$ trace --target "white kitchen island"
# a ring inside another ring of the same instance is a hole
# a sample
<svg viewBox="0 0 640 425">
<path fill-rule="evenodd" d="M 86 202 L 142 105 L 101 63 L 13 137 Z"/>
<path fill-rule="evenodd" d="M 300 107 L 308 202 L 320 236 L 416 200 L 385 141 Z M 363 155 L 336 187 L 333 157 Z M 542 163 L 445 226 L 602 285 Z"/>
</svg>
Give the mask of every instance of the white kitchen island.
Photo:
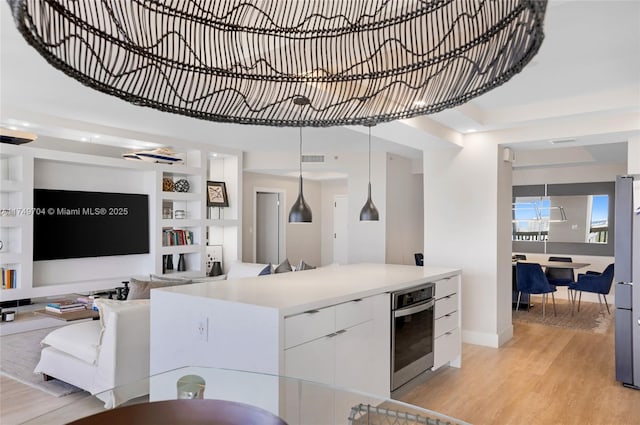
<svg viewBox="0 0 640 425">
<path fill-rule="evenodd" d="M 356 389 L 386 397 L 390 396 L 390 293 L 428 282 L 436 282 L 435 368 L 447 364 L 460 367 L 460 269 L 374 264 L 353 264 L 248 278 L 178 286 L 151 290 L 151 321 L 150 362 L 152 375 L 184 366 L 201 366 L 242 370 L 295 377 L 337 386 Z"/>
</svg>

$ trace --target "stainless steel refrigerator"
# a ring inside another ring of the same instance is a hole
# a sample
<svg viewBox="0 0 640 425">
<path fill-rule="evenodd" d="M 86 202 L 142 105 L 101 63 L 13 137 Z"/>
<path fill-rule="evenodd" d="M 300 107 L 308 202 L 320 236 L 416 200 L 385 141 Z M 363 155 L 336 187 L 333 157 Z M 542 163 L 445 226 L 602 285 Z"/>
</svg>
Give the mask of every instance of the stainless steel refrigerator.
<svg viewBox="0 0 640 425">
<path fill-rule="evenodd" d="M 616 181 L 615 202 L 615 293 L 615 345 L 616 379 L 628 387 L 640 389 L 640 214 L 640 178 L 634 178 L 630 176 L 619 176 Z"/>
</svg>

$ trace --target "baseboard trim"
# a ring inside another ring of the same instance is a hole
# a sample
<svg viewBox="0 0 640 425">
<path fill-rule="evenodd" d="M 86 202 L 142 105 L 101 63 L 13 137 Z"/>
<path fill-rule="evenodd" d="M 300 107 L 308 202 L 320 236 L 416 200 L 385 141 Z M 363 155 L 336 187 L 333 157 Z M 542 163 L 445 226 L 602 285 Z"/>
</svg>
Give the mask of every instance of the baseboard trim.
<svg viewBox="0 0 640 425">
<path fill-rule="evenodd" d="M 500 336 L 497 334 L 495 334 L 464 330 L 462 332 L 462 341 L 465 343 L 490 347 L 495 348 L 499 348 Z"/>
<path fill-rule="evenodd" d="M 505 329 L 501 332 L 500 332 L 498 336 L 498 340 L 499 346 L 503 346 L 506 343 L 513 338 L 513 325 L 511 324 Z"/>
</svg>

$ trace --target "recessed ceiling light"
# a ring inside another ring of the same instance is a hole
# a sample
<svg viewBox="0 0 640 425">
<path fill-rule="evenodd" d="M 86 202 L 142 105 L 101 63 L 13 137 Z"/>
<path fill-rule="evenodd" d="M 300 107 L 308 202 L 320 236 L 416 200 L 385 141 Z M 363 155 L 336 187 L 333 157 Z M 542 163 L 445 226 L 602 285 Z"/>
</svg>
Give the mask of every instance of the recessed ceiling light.
<svg viewBox="0 0 640 425">
<path fill-rule="evenodd" d="M 472 128 L 468 129 L 467 128 L 466 133 L 473 133 L 477 131 L 476 129 Z"/>
<path fill-rule="evenodd" d="M 83 142 L 87 142 L 88 140 L 88 138 L 86 137 L 82 137 L 81 140 Z"/>
<path fill-rule="evenodd" d="M 17 127 L 13 126 L 11 126 L 7 127 L 11 130 L 17 131 L 18 129 Z"/>
<path fill-rule="evenodd" d="M 31 125 L 31 124 L 27 122 L 23 122 L 22 125 L 24 127 L 30 127 Z"/>
</svg>

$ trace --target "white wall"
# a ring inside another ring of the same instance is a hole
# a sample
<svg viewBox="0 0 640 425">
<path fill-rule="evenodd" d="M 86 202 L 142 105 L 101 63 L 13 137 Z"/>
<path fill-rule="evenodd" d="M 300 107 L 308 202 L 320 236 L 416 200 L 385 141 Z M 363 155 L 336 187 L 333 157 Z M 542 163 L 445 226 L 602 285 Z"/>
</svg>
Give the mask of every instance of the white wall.
<svg viewBox="0 0 640 425">
<path fill-rule="evenodd" d="M 635 137 L 629 138 L 628 143 L 628 158 L 627 173 L 631 175 L 636 175 L 640 176 L 640 135 Z"/>
<path fill-rule="evenodd" d="M 288 223 L 288 214 L 291 207 L 297 198 L 298 192 L 298 178 L 281 177 L 270 175 L 245 172 L 243 176 L 243 210 L 242 214 L 243 230 L 242 260 L 246 262 L 253 262 L 254 242 L 254 193 L 256 188 L 265 188 L 282 189 L 285 193 L 285 221 L 286 255 L 290 262 L 295 265 L 301 260 L 312 265 L 321 264 L 321 225 L 322 219 L 321 196 L 321 185 L 318 181 L 304 180 L 304 196 L 313 213 L 313 223 Z"/>
<path fill-rule="evenodd" d="M 380 222 L 359 222 L 359 213 L 367 198 L 368 168 L 368 154 L 363 152 L 355 153 L 351 152 L 341 153 L 324 153 L 326 163 L 304 163 L 302 172 L 337 173 L 347 176 L 346 191 L 348 198 L 348 224 L 349 228 L 348 245 L 348 263 L 367 262 L 384 263 L 386 252 L 386 203 L 387 179 L 386 152 L 371 151 L 371 170 L 372 198 L 380 214 Z M 245 169 L 251 169 L 253 174 L 259 174 L 261 165 L 267 171 L 278 170 L 288 167 L 296 160 L 285 153 L 278 155 L 271 152 L 251 152 L 246 154 L 244 165 Z M 245 227 L 245 241 L 249 241 L 252 236 L 247 234 L 249 229 Z M 257 186 L 273 187 L 267 183 L 260 182 Z M 277 178 L 266 174 L 260 174 L 266 179 Z M 312 206 L 315 222 L 316 207 Z M 247 191 L 248 184 L 245 183 L 245 200 Z M 293 203 L 296 198 L 286 201 Z M 322 257 L 318 254 L 318 264 Z M 325 253 L 324 261 L 328 261 Z M 321 202 L 319 196 L 317 205 Z M 245 253 L 249 252 L 245 246 Z M 250 207 L 245 204 L 245 209 Z M 322 212 L 322 207 L 317 209 Z"/>
<path fill-rule="evenodd" d="M 602 164 L 598 165 L 571 166 L 563 167 L 548 167 L 526 168 L 514 168 L 513 173 L 513 185 L 545 184 L 564 183 L 592 182 L 615 181 L 615 176 L 627 174 L 627 169 L 626 164 Z"/>
<path fill-rule="evenodd" d="M 453 149 L 430 151 L 424 155 L 424 227 L 424 244 L 425 264 L 458 267 L 462 267 L 462 317 L 463 341 L 478 344 L 497 347 L 509 338 L 511 326 L 509 318 L 511 303 L 508 293 L 511 286 L 511 272 L 508 253 L 510 249 L 510 238 L 508 234 L 511 193 L 505 186 L 510 184 L 508 173 L 499 176 L 503 179 L 502 191 L 498 191 L 498 161 L 502 161 L 502 150 L 490 140 L 485 140 L 482 134 L 474 134 L 465 140 L 463 149 Z M 499 214 L 499 205 L 504 211 Z M 501 216 L 506 218 L 500 224 Z"/>
<path fill-rule="evenodd" d="M 368 169 L 367 154 L 354 154 L 342 155 L 348 166 L 348 208 L 349 212 L 348 223 L 349 232 L 348 263 L 354 263 L 367 262 L 384 263 L 386 251 L 386 230 L 387 210 L 385 201 L 387 194 L 387 181 L 386 152 L 371 152 L 371 171 L 372 199 L 379 212 L 379 221 L 359 221 L 359 214 L 367 199 L 368 175 Z"/>
<path fill-rule="evenodd" d="M 337 180 L 331 180 L 323 181 L 321 185 L 322 194 L 321 197 L 321 212 L 322 216 L 321 231 L 321 265 L 333 264 L 333 242 L 334 220 L 334 200 L 336 195 L 347 195 L 348 191 L 348 179 L 339 179 Z"/>
<path fill-rule="evenodd" d="M 512 213 L 512 166 L 511 157 L 507 155 L 508 160 L 505 160 L 504 149 L 499 147 L 497 166 L 498 175 L 497 186 L 498 193 L 497 198 L 497 213 L 496 217 L 497 237 L 497 270 L 497 323 L 498 345 L 502 345 L 513 336 L 512 313 L 512 267 L 511 263 Z"/>
<path fill-rule="evenodd" d="M 409 159 L 393 155 L 387 155 L 387 188 L 386 207 L 387 211 L 386 230 L 386 263 L 393 264 L 402 264 L 415 265 L 414 253 L 422 252 L 424 244 L 424 211 L 423 204 L 424 194 L 423 175 L 411 173 L 412 163 Z"/>
</svg>

